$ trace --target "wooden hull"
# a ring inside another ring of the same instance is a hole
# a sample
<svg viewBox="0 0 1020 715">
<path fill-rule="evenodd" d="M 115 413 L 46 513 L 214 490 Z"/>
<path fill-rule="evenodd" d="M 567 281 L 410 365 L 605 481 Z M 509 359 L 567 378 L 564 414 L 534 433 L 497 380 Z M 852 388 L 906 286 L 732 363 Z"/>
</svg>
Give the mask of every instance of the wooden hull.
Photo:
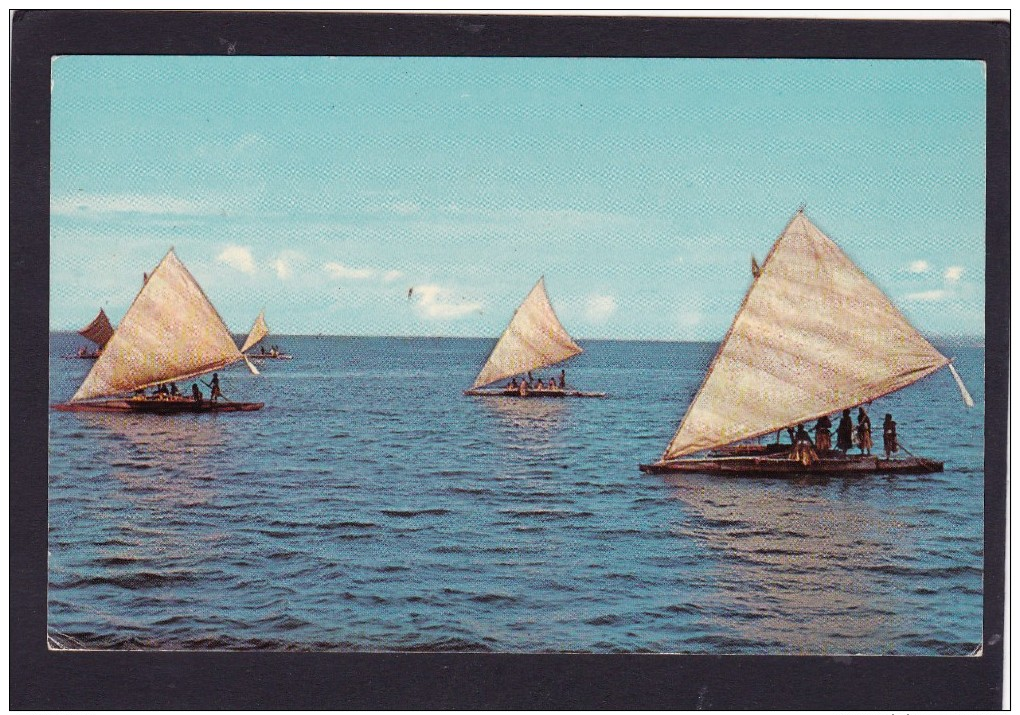
<svg viewBox="0 0 1020 715">
<path fill-rule="evenodd" d="M 587 392 L 572 390 L 554 390 L 530 391 L 522 395 L 517 391 L 471 389 L 465 391 L 464 395 L 490 397 L 500 397 L 514 399 L 549 398 L 551 399 L 564 398 L 605 398 L 607 393 Z"/>
<path fill-rule="evenodd" d="M 789 478 L 805 475 L 851 476 L 856 475 L 902 473 L 922 474 L 943 471 L 944 463 L 929 459 L 912 457 L 885 459 L 879 456 L 852 455 L 822 458 L 808 465 L 785 457 L 743 456 L 724 456 L 677 460 L 639 465 L 640 470 L 647 473 L 683 473 L 716 474 L 731 477 L 766 477 Z"/>
<path fill-rule="evenodd" d="M 65 359 L 97 360 L 99 356 L 98 352 L 93 354 L 80 355 L 74 354 L 61 356 Z"/>
<path fill-rule="evenodd" d="M 288 354 L 279 354 L 275 356 L 267 354 L 248 354 L 248 358 L 252 360 L 289 360 L 293 359 L 293 356 Z"/>
<path fill-rule="evenodd" d="M 64 403 L 53 405 L 54 410 L 70 412 L 105 412 L 161 414 L 241 412 L 256 411 L 263 407 L 265 403 L 243 402 L 211 402 L 207 400 L 197 401 L 189 400 L 122 399 L 118 400 L 107 400 L 94 402 Z"/>
</svg>

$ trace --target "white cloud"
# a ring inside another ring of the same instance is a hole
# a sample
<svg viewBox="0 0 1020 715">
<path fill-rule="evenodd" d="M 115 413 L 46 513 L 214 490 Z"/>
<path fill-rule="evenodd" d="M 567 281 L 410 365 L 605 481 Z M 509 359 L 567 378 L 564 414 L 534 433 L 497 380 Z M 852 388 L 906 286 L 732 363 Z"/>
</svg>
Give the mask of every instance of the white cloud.
<svg viewBox="0 0 1020 715">
<path fill-rule="evenodd" d="M 413 296 L 416 301 L 416 310 L 427 318 L 452 319 L 460 318 L 476 312 L 480 312 L 482 308 L 482 303 L 475 301 L 467 301 L 463 298 L 457 301 L 453 299 L 454 291 L 435 284 L 426 284 L 413 287 Z"/>
<path fill-rule="evenodd" d="M 355 268 L 346 266 L 338 262 L 326 262 L 323 267 L 326 272 L 332 277 L 338 279 L 366 280 L 374 277 L 377 273 L 374 269 L 368 268 Z"/>
<path fill-rule="evenodd" d="M 278 257 L 272 261 L 272 265 L 278 277 L 282 280 L 286 280 L 293 276 L 292 267 L 282 258 Z"/>
<path fill-rule="evenodd" d="M 934 302 L 944 300 L 948 295 L 948 291 L 940 289 L 917 292 L 908 294 L 905 297 L 906 300 L 911 301 Z"/>
<path fill-rule="evenodd" d="M 950 266 L 945 270 L 944 277 L 947 282 L 952 283 L 958 282 L 964 272 L 964 268 L 960 266 Z"/>
<path fill-rule="evenodd" d="M 919 259 L 910 263 L 908 267 L 909 272 L 917 274 L 924 273 L 928 271 L 930 267 L 929 263 L 923 259 Z"/>
<path fill-rule="evenodd" d="M 384 273 L 382 277 L 383 282 L 389 283 L 400 278 L 405 274 L 401 271 L 397 270 L 389 270 Z"/>
<path fill-rule="evenodd" d="M 238 271 L 248 274 L 254 274 L 256 270 L 255 262 L 250 250 L 246 247 L 235 245 L 228 245 L 217 257 L 217 261 L 225 264 Z"/>
<path fill-rule="evenodd" d="M 209 213 L 209 208 L 201 206 L 191 201 L 173 196 L 134 194 L 91 194 L 79 192 L 71 195 L 51 198 L 50 209 L 51 213 L 57 215 L 78 215 L 124 213 L 135 213 L 155 215 L 188 215 Z"/>
<path fill-rule="evenodd" d="M 609 317 L 615 313 L 617 307 L 615 299 L 612 295 L 603 295 L 595 294 L 588 297 L 585 312 L 587 318 L 590 322 L 599 323 L 605 322 Z"/>
<path fill-rule="evenodd" d="M 271 266 L 281 280 L 287 280 L 293 277 L 295 265 L 304 261 L 306 257 L 301 252 L 290 250 L 284 250 L 279 253 L 277 257 L 270 262 Z"/>
</svg>

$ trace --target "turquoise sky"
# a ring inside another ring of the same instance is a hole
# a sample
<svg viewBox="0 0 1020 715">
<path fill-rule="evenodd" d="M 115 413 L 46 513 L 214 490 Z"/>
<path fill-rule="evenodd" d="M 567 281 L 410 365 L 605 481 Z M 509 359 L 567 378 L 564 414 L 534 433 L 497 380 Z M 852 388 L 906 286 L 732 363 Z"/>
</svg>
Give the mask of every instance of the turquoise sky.
<svg viewBox="0 0 1020 715">
<path fill-rule="evenodd" d="M 51 328 L 78 329 L 103 306 L 116 323 L 126 310 L 148 272 L 173 245 L 233 330 L 244 332 L 262 307 L 274 333 L 496 336 L 541 274 L 566 329 L 578 338 L 720 339 L 750 283 L 750 255 L 761 260 L 799 205 L 885 290 L 915 325 L 930 334 L 984 334 L 985 75 L 980 62 L 644 59 L 128 57 L 55 58 L 52 69 Z"/>
</svg>

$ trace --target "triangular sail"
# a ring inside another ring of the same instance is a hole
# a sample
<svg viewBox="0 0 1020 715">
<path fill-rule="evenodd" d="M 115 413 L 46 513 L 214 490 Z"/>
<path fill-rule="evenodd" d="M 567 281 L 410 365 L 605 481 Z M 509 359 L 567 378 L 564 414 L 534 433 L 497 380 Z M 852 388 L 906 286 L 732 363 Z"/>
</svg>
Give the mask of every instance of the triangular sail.
<svg viewBox="0 0 1020 715">
<path fill-rule="evenodd" d="M 269 334 L 269 329 L 265 321 L 263 310 L 257 317 L 240 351 L 244 353 L 256 345 Z"/>
<path fill-rule="evenodd" d="M 504 332 L 499 339 L 473 384 L 473 388 L 481 387 L 502 379 L 530 371 L 544 368 L 560 362 L 582 352 L 581 348 L 573 341 L 558 319 L 549 301 L 545 288 L 544 279 L 540 279 L 519 307 Z"/>
<path fill-rule="evenodd" d="M 707 372 L 706 378 L 662 459 L 671 459 L 755 437 L 870 401 L 907 386 L 949 364 L 948 360 L 911 326 L 879 288 L 826 236 L 799 211 L 772 249 Z"/>
<path fill-rule="evenodd" d="M 102 349 L 114 334 L 114 329 L 103 309 L 101 308 L 96 318 L 88 326 L 77 332 L 84 337 L 95 344 Z"/>
<path fill-rule="evenodd" d="M 219 369 L 243 358 L 221 318 L 193 277 L 171 250 L 149 276 L 106 347 L 72 400 L 76 401 L 120 394 L 170 381 L 186 379 Z"/>
</svg>

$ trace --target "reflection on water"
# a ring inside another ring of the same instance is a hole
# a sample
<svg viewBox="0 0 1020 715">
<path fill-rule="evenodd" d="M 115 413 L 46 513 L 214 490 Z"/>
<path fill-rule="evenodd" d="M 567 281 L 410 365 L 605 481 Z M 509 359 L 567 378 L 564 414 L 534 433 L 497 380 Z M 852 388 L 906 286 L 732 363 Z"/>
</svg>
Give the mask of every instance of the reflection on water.
<svg viewBox="0 0 1020 715">
<path fill-rule="evenodd" d="M 564 399 L 542 398 L 486 397 L 477 399 L 483 404 L 487 412 L 494 414 L 499 418 L 498 443 L 513 450 L 522 450 L 526 453 L 537 457 L 550 456 L 560 450 L 569 412 L 569 408 Z"/>
<path fill-rule="evenodd" d="M 860 500 L 855 480 L 814 478 L 782 482 L 689 475 L 667 479 L 676 489 L 676 495 L 696 517 L 676 530 L 678 537 L 700 540 L 718 560 L 712 577 L 714 609 L 727 615 L 724 623 L 740 637 L 776 644 L 775 650 L 793 653 L 851 654 L 868 651 L 869 645 L 889 640 L 883 636 L 901 629 L 897 605 L 883 572 L 895 567 L 885 559 L 894 552 L 900 565 L 913 557 L 905 525 L 890 512 L 876 509 Z"/>
</svg>

